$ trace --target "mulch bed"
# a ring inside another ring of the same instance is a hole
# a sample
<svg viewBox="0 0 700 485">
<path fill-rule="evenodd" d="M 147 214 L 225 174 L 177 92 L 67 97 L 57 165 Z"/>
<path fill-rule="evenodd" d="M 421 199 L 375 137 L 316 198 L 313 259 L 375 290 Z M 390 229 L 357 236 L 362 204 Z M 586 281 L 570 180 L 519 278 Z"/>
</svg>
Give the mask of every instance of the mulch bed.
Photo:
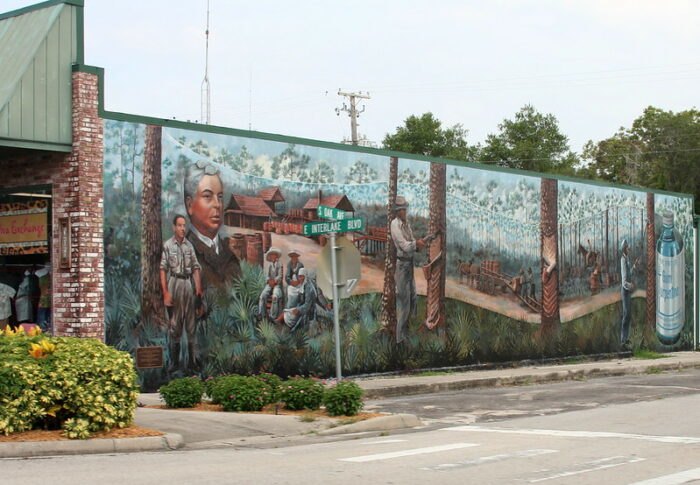
<svg viewBox="0 0 700 485">
<path fill-rule="evenodd" d="M 5 442 L 20 442 L 43 441 L 57 441 L 70 440 L 64 436 L 62 430 L 31 430 L 24 432 L 11 434 L 7 436 L 0 434 L 0 443 Z M 102 431 L 91 434 L 90 439 L 108 439 L 129 438 L 159 436 L 165 435 L 161 432 L 156 430 L 133 425 L 126 428 L 116 428 L 106 432 Z"/>
</svg>

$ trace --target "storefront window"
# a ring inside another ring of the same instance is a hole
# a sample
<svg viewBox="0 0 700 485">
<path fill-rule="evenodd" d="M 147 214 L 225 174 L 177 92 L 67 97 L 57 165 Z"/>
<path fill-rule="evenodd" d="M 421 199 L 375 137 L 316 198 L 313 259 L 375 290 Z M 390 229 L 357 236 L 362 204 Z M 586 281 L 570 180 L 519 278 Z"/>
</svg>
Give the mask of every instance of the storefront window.
<svg viewBox="0 0 700 485">
<path fill-rule="evenodd" d="M 22 324 L 35 324 L 40 326 L 44 332 L 52 333 L 52 327 L 51 220 L 51 189 L 48 185 L 8 190 L 0 192 L 0 329 L 8 325 L 15 328 Z"/>
</svg>

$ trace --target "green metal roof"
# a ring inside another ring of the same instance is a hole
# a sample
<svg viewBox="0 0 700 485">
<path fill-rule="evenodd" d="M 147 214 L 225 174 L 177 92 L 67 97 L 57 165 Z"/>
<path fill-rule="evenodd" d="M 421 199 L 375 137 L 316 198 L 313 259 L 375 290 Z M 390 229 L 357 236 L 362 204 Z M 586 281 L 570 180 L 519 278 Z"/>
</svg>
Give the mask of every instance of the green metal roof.
<svg viewBox="0 0 700 485">
<path fill-rule="evenodd" d="M 0 146 L 70 152 L 72 139 L 71 100 L 71 65 L 82 61 L 82 4 L 68 0 L 64 2 L 51 1 L 0 15 L 0 107 Z"/>
</svg>

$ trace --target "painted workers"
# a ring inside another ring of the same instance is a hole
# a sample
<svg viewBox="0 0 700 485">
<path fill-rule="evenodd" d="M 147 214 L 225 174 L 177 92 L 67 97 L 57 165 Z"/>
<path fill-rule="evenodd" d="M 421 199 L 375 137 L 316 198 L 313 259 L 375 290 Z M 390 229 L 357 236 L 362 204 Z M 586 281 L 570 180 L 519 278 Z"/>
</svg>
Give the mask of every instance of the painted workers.
<svg viewBox="0 0 700 485">
<path fill-rule="evenodd" d="M 630 348 L 630 330 L 632 305 L 631 298 L 635 289 L 635 285 L 632 279 L 636 266 L 637 262 L 630 264 L 629 245 L 627 240 L 623 239 L 620 245 L 621 255 L 620 265 L 621 279 L 622 318 L 620 328 L 620 345 L 624 348 Z"/>
<path fill-rule="evenodd" d="M 395 216 L 391 223 L 391 237 L 397 252 L 397 265 L 395 273 L 396 291 L 396 311 L 397 317 L 396 340 L 398 344 L 407 337 L 409 317 L 417 314 L 417 297 L 414 273 L 414 260 L 416 252 L 425 248 L 426 244 L 424 240 L 415 238 L 406 216 L 408 204 L 403 196 L 397 196 L 394 208 Z"/>
<path fill-rule="evenodd" d="M 285 274 L 285 280 L 287 287 L 287 295 L 286 308 L 291 308 L 297 305 L 300 293 L 303 289 L 303 282 L 299 277 L 299 272 L 305 265 L 299 260 L 300 256 L 300 251 L 293 249 L 288 252 L 289 260 Z"/>
<path fill-rule="evenodd" d="M 185 205 L 191 224 L 190 230 L 186 236 L 193 246 L 202 270 L 202 285 L 205 290 L 212 288 L 225 288 L 235 278 L 239 277 L 241 273 L 239 260 L 231 251 L 228 240 L 220 235 L 219 231 L 223 223 L 223 185 L 217 166 L 205 161 L 200 161 L 188 167 L 183 184 Z"/>
<path fill-rule="evenodd" d="M 201 300 L 202 292 L 200 273 L 201 268 L 193 246 L 185 237 L 186 225 L 185 216 L 177 214 L 173 219 L 173 236 L 164 243 L 160 266 L 160 282 L 165 306 L 167 310 L 169 331 L 168 335 L 171 364 L 171 371 L 179 369 L 184 371 L 187 364 L 180 359 L 181 347 L 181 340 L 184 330 L 187 340 L 189 367 L 196 367 L 198 356 L 196 341 L 196 300 Z"/>
<path fill-rule="evenodd" d="M 293 331 L 306 325 L 311 321 L 315 320 L 316 310 L 316 306 L 318 295 L 314 284 L 307 276 L 306 269 L 302 267 L 298 272 L 298 284 L 296 287 L 298 290 L 294 305 L 289 305 L 276 319 L 276 323 L 283 323 Z"/>
<path fill-rule="evenodd" d="M 265 254 L 265 258 L 268 263 L 266 271 L 266 284 L 259 297 L 258 314 L 261 317 L 265 315 L 274 320 L 278 318 L 282 310 L 283 292 L 282 288 L 283 274 L 283 265 L 280 259 L 282 251 L 272 246 Z M 271 304 L 269 312 L 266 313 L 266 307 L 267 301 L 271 296 Z"/>
</svg>

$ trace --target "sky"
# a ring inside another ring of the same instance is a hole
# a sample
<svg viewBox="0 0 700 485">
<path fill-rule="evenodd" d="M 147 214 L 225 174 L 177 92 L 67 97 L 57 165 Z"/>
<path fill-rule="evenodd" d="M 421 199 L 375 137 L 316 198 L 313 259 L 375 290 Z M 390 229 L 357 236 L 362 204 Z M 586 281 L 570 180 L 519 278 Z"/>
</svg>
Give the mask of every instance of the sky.
<svg viewBox="0 0 700 485">
<path fill-rule="evenodd" d="M 351 137 L 348 114 L 334 112 L 345 100 L 337 95 L 338 90 L 370 93 L 359 121 L 359 133 L 378 143 L 408 117 L 430 111 L 447 126 L 460 123 L 468 130 L 469 144 L 481 143 L 526 104 L 556 117 L 573 150 L 579 152 L 587 140 L 601 140 L 630 125 L 650 105 L 675 112 L 700 106 L 700 2 L 694 0 L 442 0 L 264 1 L 210 0 L 209 77 L 211 88 L 211 124 L 330 141 Z M 105 68 L 105 108 L 114 111 L 188 121 L 201 120 L 201 88 L 205 67 L 206 0 L 85 0 L 85 64 Z M 25 0 L 0 0 L 0 11 L 4 12 L 37 3 Z"/>
</svg>

